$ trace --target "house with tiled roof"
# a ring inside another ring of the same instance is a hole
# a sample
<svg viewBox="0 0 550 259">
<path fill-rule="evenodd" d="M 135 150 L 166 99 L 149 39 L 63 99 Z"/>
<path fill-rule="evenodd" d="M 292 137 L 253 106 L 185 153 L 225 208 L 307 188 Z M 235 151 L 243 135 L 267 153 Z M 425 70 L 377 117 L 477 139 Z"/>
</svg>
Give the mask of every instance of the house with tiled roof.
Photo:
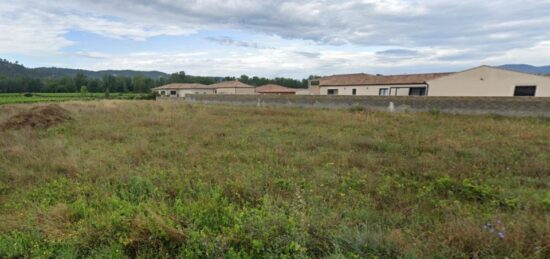
<svg viewBox="0 0 550 259">
<path fill-rule="evenodd" d="M 542 76 L 518 72 L 487 66 L 482 66 L 456 73 L 438 73 L 391 75 L 375 75 L 362 73 L 358 74 L 335 75 L 309 80 L 310 92 L 322 95 L 352 95 L 375 96 L 488 96 L 494 97 L 503 96 L 541 96 L 550 97 L 550 78 Z"/>
<path fill-rule="evenodd" d="M 389 96 L 426 95 L 427 85 L 427 81 L 440 77 L 450 75 L 450 73 L 411 74 L 403 75 L 376 75 L 361 73 L 359 74 L 336 75 L 320 78 L 316 80 L 310 80 L 310 84 L 314 81 L 318 81 L 312 85 L 318 87 L 319 94 L 324 95 L 372 95 Z"/>
</svg>

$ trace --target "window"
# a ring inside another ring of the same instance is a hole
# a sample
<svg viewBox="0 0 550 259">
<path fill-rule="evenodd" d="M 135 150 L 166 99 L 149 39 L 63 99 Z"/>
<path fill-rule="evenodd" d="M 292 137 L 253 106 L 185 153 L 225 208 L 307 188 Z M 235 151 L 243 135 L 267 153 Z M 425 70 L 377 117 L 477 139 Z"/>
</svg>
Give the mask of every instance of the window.
<svg viewBox="0 0 550 259">
<path fill-rule="evenodd" d="M 315 86 L 320 85 L 320 81 L 310 81 L 310 85 Z"/>
<path fill-rule="evenodd" d="M 380 88 L 379 91 L 379 96 L 389 96 L 389 89 L 387 88 Z"/>
<path fill-rule="evenodd" d="M 178 93 L 176 91 L 170 91 L 170 95 L 174 96 Z"/>
<path fill-rule="evenodd" d="M 535 96 L 536 90 L 536 86 L 517 86 L 515 87 L 514 96 Z"/>
<path fill-rule="evenodd" d="M 426 94 L 426 88 L 424 87 L 411 87 L 413 88 L 409 88 L 409 96 L 425 96 Z"/>
<path fill-rule="evenodd" d="M 352 89 L 352 95 L 355 95 L 353 96 L 357 95 L 357 89 Z"/>
<path fill-rule="evenodd" d="M 166 91 L 160 91 L 161 96 L 162 95 L 165 95 L 166 93 Z"/>
<path fill-rule="evenodd" d="M 328 95 L 338 95 L 338 89 L 328 89 L 327 92 Z"/>
</svg>

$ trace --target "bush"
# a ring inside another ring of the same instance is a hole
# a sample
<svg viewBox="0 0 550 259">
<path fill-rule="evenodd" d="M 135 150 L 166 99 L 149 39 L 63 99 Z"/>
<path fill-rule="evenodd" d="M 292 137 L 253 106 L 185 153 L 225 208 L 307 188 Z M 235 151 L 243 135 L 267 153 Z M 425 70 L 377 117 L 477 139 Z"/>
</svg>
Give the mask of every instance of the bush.
<svg viewBox="0 0 550 259">
<path fill-rule="evenodd" d="M 436 180 L 433 186 L 433 191 L 438 194 L 443 196 L 452 197 L 463 200 L 475 201 L 483 203 L 497 199 L 497 191 L 493 188 L 487 185 L 475 184 L 470 179 L 465 179 L 461 182 L 453 180 L 449 177 L 443 177 Z"/>
<path fill-rule="evenodd" d="M 157 94 L 155 93 L 150 93 L 148 94 L 144 94 L 135 96 L 134 99 L 141 100 L 155 100 L 157 96 Z"/>
<path fill-rule="evenodd" d="M 347 110 L 349 110 L 349 111 L 353 113 L 358 113 L 365 112 L 368 110 L 365 107 L 357 105 L 355 105 Z"/>
</svg>

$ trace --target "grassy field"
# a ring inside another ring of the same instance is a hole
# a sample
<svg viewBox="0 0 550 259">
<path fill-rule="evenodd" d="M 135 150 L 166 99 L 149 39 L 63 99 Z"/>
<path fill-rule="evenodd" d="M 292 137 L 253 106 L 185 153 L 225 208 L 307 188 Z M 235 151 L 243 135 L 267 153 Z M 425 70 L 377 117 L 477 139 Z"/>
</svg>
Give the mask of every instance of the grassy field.
<svg viewBox="0 0 550 259">
<path fill-rule="evenodd" d="M 5 104 L 28 103 L 58 102 L 62 101 L 79 100 L 92 100 L 105 98 L 105 93 L 89 93 L 84 96 L 79 93 L 36 93 L 28 97 L 21 93 L 0 93 L 0 105 Z M 130 98 L 135 96 L 139 96 L 139 94 L 129 93 L 113 93 L 109 96 L 112 98 Z"/>
<path fill-rule="evenodd" d="M 59 104 L 71 112 L 73 120 L 47 130 L 29 129 L 0 131 L 0 257 L 96 257 L 100 258 L 149 257 L 228 257 L 435 258 L 545 258 L 550 252 L 550 120 L 534 118 L 508 118 L 492 116 L 456 116 L 432 113 L 392 113 L 340 110 L 207 106 L 145 101 L 94 101 L 90 102 L 66 102 Z M 0 123 L 33 105 L 2 105 L 0 109 Z"/>
</svg>

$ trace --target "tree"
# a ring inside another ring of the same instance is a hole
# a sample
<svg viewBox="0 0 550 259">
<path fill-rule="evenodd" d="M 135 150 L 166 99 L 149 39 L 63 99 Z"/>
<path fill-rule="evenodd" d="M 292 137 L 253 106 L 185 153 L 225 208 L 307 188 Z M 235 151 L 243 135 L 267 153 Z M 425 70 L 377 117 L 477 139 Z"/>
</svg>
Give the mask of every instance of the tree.
<svg viewBox="0 0 550 259">
<path fill-rule="evenodd" d="M 115 88 L 116 92 L 120 92 L 119 93 L 123 92 L 127 92 L 128 90 L 126 78 L 121 76 L 119 76 L 115 78 Z"/>
<path fill-rule="evenodd" d="M 106 74 L 106 75 L 103 76 L 102 80 L 103 90 L 106 91 L 106 89 L 109 89 L 109 91 L 115 90 L 116 84 L 116 80 L 114 76 Z"/>
<path fill-rule="evenodd" d="M 181 72 L 171 74 L 170 78 L 170 82 L 173 83 L 184 83 L 186 80 L 186 75 L 184 71 L 179 71 Z"/>
<path fill-rule="evenodd" d="M 87 86 L 83 85 L 80 87 L 80 92 L 82 96 L 86 97 L 88 94 L 88 90 Z"/>
<path fill-rule="evenodd" d="M 74 81 L 73 78 L 72 78 L 68 76 L 64 76 L 64 77 L 60 79 L 60 87 L 59 92 L 77 92 L 77 89 Z"/>
<path fill-rule="evenodd" d="M 136 76 L 133 78 L 134 92 L 137 93 L 149 93 L 154 86 L 155 86 L 155 82 L 150 78 L 139 75 L 140 76 Z"/>
<path fill-rule="evenodd" d="M 248 83 L 249 79 L 250 78 L 246 75 L 241 75 L 239 79 L 240 82 L 244 83 Z"/>
<path fill-rule="evenodd" d="M 101 83 L 100 81 L 96 79 L 91 79 L 93 80 L 89 80 L 88 84 L 88 88 L 89 92 L 101 92 Z"/>
<path fill-rule="evenodd" d="M 167 84 L 167 80 L 163 77 L 160 77 L 158 81 L 156 82 L 156 86 L 160 86 L 165 85 Z"/>
<path fill-rule="evenodd" d="M 88 78 L 82 73 L 80 72 L 76 74 L 73 81 L 74 81 L 74 83 L 77 87 L 77 89 L 75 90 L 79 91 L 81 87 L 84 86 L 88 85 Z"/>
</svg>

